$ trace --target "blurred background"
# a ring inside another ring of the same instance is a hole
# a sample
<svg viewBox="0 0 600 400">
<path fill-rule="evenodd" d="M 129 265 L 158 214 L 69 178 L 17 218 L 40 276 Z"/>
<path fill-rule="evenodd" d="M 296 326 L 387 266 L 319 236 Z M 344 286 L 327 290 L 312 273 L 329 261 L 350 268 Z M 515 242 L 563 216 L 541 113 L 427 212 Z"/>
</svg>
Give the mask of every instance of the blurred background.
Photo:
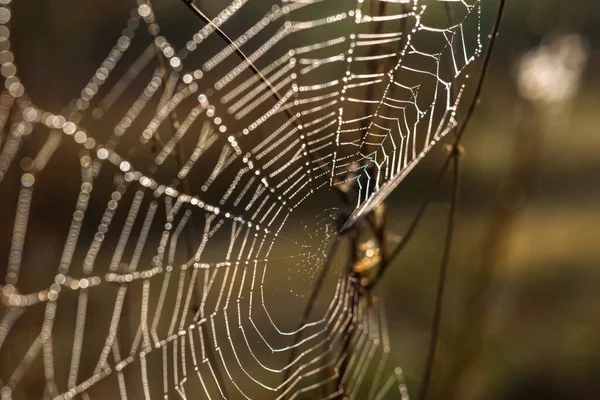
<svg viewBox="0 0 600 400">
<path fill-rule="evenodd" d="M 600 112 L 600 3 L 590 0 L 508 0 L 480 102 L 462 142 L 460 201 L 444 299 L 440 335 L 428 398 L 461 399 L 597 399 L 600 392 L 600 281 L 598 231 L 600 224 L 600 156 Z M 40 105 L 58 111 L 82 87 L 115 40 L 111 33 L 124 22 L 114 7 L 126 10 L 130 6 L 57 0 L 15 5 L 13 22 L 14 48 L 28 90 Z M 424 371 L 449 208 L 450 174 L 438 190 L 410 244 L 389 269 L 376 294 L 385 299 L 394 359 L 403 369 L 409 391 L 416 399 Z M 429 190 L 447 153 L 438 145 L 387 199 L 389 226 L 393 235 L 402 235 Z M 31 258 L 40 261 L 62 246 L 62 238 L 52 237 L 55 219 L 71 213 L 72 192 L 68 209 L 59 217 L 36 215 L 37 237 L 46 239 Z M 0 216 L 3 261 L 7 258 L 16 196 L 3 201 Z M 164 29 L 175 31 L 195 19 L 179 19 L 183 8 L 157 1 Z M 67 197 L 57 193 L 45 205 L 59 209 Z M 7 178 L 3 187 L 18 187 L 17 175 Z M 23 333 L 40 324 L 19 326 Z M 89 211 L 99 219 L 103 209 Z M 80 173 L 74 169 L 72 179 Z M 203 7 L 212 8 L 207 0 Z"/>
<path fill-rule="evenodd" d="M 577 2 L 523 0 L 508 1 L 480 103 L 463 140 L 462 177 L 458 217 L 443 307 L 441 333 L 431 386 L 431 398 L 479 399 L 597 399 L 600 388 L 600 321 L 598 317 L 600 270 L 600 247 L 597 242 L 600 211 L 598 200 L 600 167 L 598 126 L 600 47 L 600 4 L 589 0 Z M 409 388 L 417 391 L 423 370 L 437 282 L 450 195 L 449 175 L 447 191 L 437 196 L 438 202 L 428 208 L 425 221 L 386 279 L 383 290 L 390 306 L 390 323 L 399 342 L 393 349 L 411 380 Z M 431 156 L 387 200 L 394 227 L 407 222 L 437 167 Z"/>
</svg>

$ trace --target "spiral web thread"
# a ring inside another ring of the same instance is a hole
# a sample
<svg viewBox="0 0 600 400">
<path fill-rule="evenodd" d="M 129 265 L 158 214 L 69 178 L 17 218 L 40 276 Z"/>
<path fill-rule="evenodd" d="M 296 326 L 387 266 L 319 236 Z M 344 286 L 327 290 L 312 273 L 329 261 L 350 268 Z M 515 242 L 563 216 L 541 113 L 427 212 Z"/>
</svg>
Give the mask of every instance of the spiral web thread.
<svg viewBox="0 0 600 400">
<path fill-rule="evenodd" d="M 160 32 L 160 15 L 148 1 L 135 3 L 125 30 L 83 90 L 60 114 L 41 109 L 27 93 L 10 46 L 10 2 L 5 0 L 0 10 L 0 56 L 6 89 L 0 98 L 0 124 L 3 128 L 0 156 L 2 197 L 15 196 L 7 183 L 14 174 L 19 183 L 2 296 L 3 312 L 0 328 L 2 399 L 21 398 L 36 384 L 43 398 L 161 398 L 361 398 L 408 397 L 401 370 L 390 366 L 390 344 L 382 301 L 364 293 L 342 260 L 328 260 L 327 252 L 341 240 L 334 219 L 345 206 L 337 192 L 355 190 L 345 230 L 373 209 L 454 126 L 468 68 L 482 53 L 480 0 L 419 1 L 413 0 L 360 1 L 298 0 L 270 6 L 256 21 L 240 18 L 255 1 L 237 0 L 225 6 L 209 25 L 196 20 L 201 29 L 179 50 Z M 57 180 L 52 164 L 60 158 L 80 169 L 70 226 L 61 235 L 64 244 L 57 264 L 42 266 L 56 272 L 50 285 L 28 291 L 27 261 L 36 245 L 28 237 L 37 189 L 44 180 Z M 327 262 L 332 262 L 329 290 L 317 315 L 293 329 L 278 320 L 295 309 L 279 310 L 291 280 L 280 276 L 299 272 L 310 285 Z M 304 202 L 314 216 L 300 229 L 289 229 Z M 35 336 L 24 335 L 18 325 L 30 315 Z M 89 216 L 92 203 L 104 212 Z M 449 21 L 444 7 L 451 7 L 454 17 Z M 279 291 L 280 297 L 269 297 L 269 290 Z M 216 36 L 230 35 L 231 44 Z M 133 147 L 143 156 L 130 157 Z M 32 157 L 22 155 L 26 146 Z"/>
</svg>

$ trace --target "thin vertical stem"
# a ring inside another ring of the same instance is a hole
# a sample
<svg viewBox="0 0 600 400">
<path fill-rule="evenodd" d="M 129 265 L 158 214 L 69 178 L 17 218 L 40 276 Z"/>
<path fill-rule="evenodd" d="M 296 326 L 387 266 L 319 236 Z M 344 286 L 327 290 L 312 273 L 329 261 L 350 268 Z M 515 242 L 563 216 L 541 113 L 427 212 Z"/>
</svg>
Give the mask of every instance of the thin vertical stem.
<svg viewBox="0 0 600 400">
<path fill-rule="evenodd" d="M 434 312 L 430 333 L 430 337 L 426 362 L 424 371 L 424 375 L 419 396 L 420 400 L 426 400 L 431 378 L 438 342 L 442 312 L 448 265 L 451 253 L 453 236 L 459 195 L 460 191 L 460 174 L 459 167 L 460 153 L 458 148 L 452 149 L 453 155 L 453 179 L 452 194 L 448 218 L 444 250 L 438 280 Z"/>
<path fill-rule="evenodd" d="M 453 148 L 457 148 L 469 122 L 479 101 L 483 85 L 490 61 L 492 52 L 499 29 L 503 13 L 506 0 L 499 0 L 497 14 L 492 29 L 484 57 L 483 64 L 475 89 L 474 97 L 464 118 L 455 130 L 456 132 Z M 432 195 L 437 187 L 449 165 L 450 160 L 453 156 L 451 153 L 446 159 L 434 183 L 430 196 L 425 199 L 402 239 L 398 244 L 390 253 L 388 258 L 382 261 L 378 276 L 371 285 L 371 287 L 376 285 L 382 278 L 385 271 L 394 258 L 398 256 L 407 244 L 409 240 L 414 232 L 428 205 L 432 199 Z"/>
<path fill-rule="evenodd" d="M 449 166 L 453 155 L 449 155 L 445 160 L 443 165 L 432 185 L 432 186 L 428 195 L 422 203 L 406 231 L 399 242 L 394 249 L 392 249 L 387 258 L 382 260 L 377 276 L 368 286 L 370 290 L 373 290 L 376 285 L 381 281 L 387 269 L 393 260 L 403 251 L 415 232 L 429 204 L 433 199 L 437 189 Z"/>
<path fill-rule="evenodd" d="M 233 48 L 236 55 L 247 64 L 251 71 L 260 78 L 270 91 L 274 99 L 278 102 L 282 102 L 282 97 L 280 94 L 272 84 L 270 80 L 266 78 L 256 66 L 245 54 L 235 42 L 218 26 L 206 15 L 202 11 L 195 3 L 194 0 L 182 0 L 189 9 L 198 17 L 207 24 L 211 26 L 218 35 Z M 289 120 L 291 120 L 296 127 L 301 129 L 303 124 L 298 116 L 291 113 L 289 109 L 284 107 L 283 109 Z M 307 157 L 314 163 L 316 163 L 319 167 L 324 168 L 325 166 L 321 158 L 316 156 L 318 153 L 314 151 L 308 153 Z M 307 139 L 303 134 L 299 140 L 308 147 Z"/>
</svg>

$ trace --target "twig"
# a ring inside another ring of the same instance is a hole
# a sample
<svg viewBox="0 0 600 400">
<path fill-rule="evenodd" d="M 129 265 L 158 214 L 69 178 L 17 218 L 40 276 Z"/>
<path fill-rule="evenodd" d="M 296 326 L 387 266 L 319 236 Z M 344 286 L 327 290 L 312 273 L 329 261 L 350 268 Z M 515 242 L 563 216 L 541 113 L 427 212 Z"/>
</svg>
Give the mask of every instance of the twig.
<svg viewBox="0 0 600 400">
<path fill-rule="evenodd" d="M 445 160 L 439 173 L 433 183 L 429 193 L 425 200 L 422 202 L 420 207 L 407 229 L 406 233 L 402 236 L 400 241 L 392 251 L 390 252 L 388 257 L 381 262 L 377 276 L 368 286 L 371 291 L 382 278 L 390 264 L 402 251 L 406 246 L 412 237 L 429 204 L 433 199 L 435 193 L 450 163 L 452 155 L 449 155 Z"/>
<path fill-rule="evenodd" d="M 453 178 L 452 195 L 449 212 L 444 250 L 439 274 L 433 319 L 430 334 L 430 339 L 428 349 L 428 353 L 425 366 L 423 380 L 419 397 L 420 400 L 426 399 L 436 353 L 438 340 L 439 336 L 447 272 L 451 252 L 455 221 L 459 195 L 460 191 L 460 173 L 459 168 L 460 154 L 458 149 L 453 149 Z"/>
<path fill-rule="evenodd" d="M 499 0 L 498 10 L 496 16 L 493 26 L 490 39 L 486 48 L 482 68 L 477 83 L 473 99 L 463 121 L 456 129 L 456 134 L 452 148 L 458 148 L 461 139 L 479 101 L 483 85 L 491 57 L 492 52 L 499 29 L 505 4 L 505 0 Z M 406 245 L 414 232 L 427 206 L 433 198 L 430 195 L 422 204 L 415 218 L 412 222 L 399 244 L 390 253 L 388 259 L 384 260 L 381 265 L 377 280 L 373 282 L 372 286 L 376 285 L 389 265 L 393 260 L 402 250 Z M 432 193 L 436 189 L 449 164 L 452 154 L 450 154 L 446 159 L 438 176 L 434 182 Z"/>
<path fill-rule="evenodd" d="M 193 12 L 197 16 L 212 27 L 222 39 L 226 41 L 229 45 L 233 47 L 234 51 L 249 67 L 269 89 L 272 95 L 278 102 L 282 102 L 282 97 L 276 89 L 271 83 L 260 71 L 255 65 L 244 53 L 230 37 L 224 32 L 207 16 L 197 7 L 193 0 L 182 0 Z M 299 118 L 291 113 L 289 109 L 285 107 L 285 113 L 297 128 L 302 129 L 302 124 Z M 315 158 L 313 154 L 318 154 L 314 151 L 312 152 L 308 152 L 308 156 L 312 163 L 317 163 L 319 167 L 325 167 L 320 157 Z M 300 141 L 308 148 L 308 143 L 306 138 L 303 134 Z"/>
<path fill-rule="evenodd" d="M 454 351 L 457 355 L 453 362 L 448 376 L 444 380 L 443 390 L 446 398 L 455 399 L 461 384 L 476 361 L 476 356 L 481 351 L 487 312 L 490 302 L 490 286 L 501 255 L 506 251 L 507 239 L 520 211 L 524 206 L 524 200 L 533 185 L 539 169 L 540 154 L 543 128 L 536 126 L 532 127 L 528 126 L 522 120 L 515 136 L 513 153 L 514 157 L 509 175 L 508 182 L 504 184 L 493 209 L 489 228 L 483 242 L 482 254 L 472 282 L 469 286 L 465 304 L 464 319 L 458 337 L 458 342 L 454 347 Z M 524 110 L 529 118 L 530 113 Z"/>
<path fill-rule="evenodd" d="M 243 61 L 247 63 L 250 68 L 267 86 L 277 101 L 281 101 L 282 98 L 278 91 L 274 88 L 270 82 L 243 52 L 228 35 L 223 32 L 218 26 L 213 23 L 211 19 L 207 16 L 195 5 L 194 0 L 182 0 L 193 12 L 197 16 L 213 28 L 218 35 L 230 45 L 232 46 L 235 52 Z"/>
</svg>

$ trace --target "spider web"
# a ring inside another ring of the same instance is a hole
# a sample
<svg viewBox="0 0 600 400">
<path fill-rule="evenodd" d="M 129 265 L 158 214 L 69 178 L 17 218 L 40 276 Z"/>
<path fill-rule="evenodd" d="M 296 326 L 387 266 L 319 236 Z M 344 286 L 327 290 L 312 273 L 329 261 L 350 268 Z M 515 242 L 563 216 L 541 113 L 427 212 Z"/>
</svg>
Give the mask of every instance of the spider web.
<svg viewBox="0 0 600 400">
<path fill-rule="evenodd" d="M 163 27 L 160 11 L 168 7 L 138 0 L 114 45 L 81 92 L 61 113 L 46 110 L 27 94 L 10 43 L 11 3 L 6 0 L 0 8 L 0 55 L 6 91 L 0 97 L 0 124 L 3 129 L 0 157 L 3 208 L 13 210 L 14 224 L 4 240 L 8 249 L 5 283 L 2 287 L 3 316 L 0 325 L 2 399 L 42 396 L 46 398 L 189 398 L 408 398 L 401 368 L 393 367 L 383 301 L 365 293 L 342 255 L 329 255 L 342 246 L 340 233 L 374 209 L 425 156 L 429 150 L 455 127 L 469 67 L 482 54 L 481 1 L 422 1 L 412 0 L 360 1 L 298 0 L 276 4 L 245 0 L 225 4 L 210 24 L 202 21 L 211 7 L 180 4 L 183 30 L 199 28 L 181 43 Z M 34 223 L 46 213 L 64 213 L 47 200 L 56 197 L 71 199 L 58 207 L 71 214 L 69 223 L 49 228 L 62 241 L 41 258 L 35 256 L 49 241 Z M 298 326 L 302 310 L 322 275 L 323 290 L 311 315 Z"/>
</svg>

